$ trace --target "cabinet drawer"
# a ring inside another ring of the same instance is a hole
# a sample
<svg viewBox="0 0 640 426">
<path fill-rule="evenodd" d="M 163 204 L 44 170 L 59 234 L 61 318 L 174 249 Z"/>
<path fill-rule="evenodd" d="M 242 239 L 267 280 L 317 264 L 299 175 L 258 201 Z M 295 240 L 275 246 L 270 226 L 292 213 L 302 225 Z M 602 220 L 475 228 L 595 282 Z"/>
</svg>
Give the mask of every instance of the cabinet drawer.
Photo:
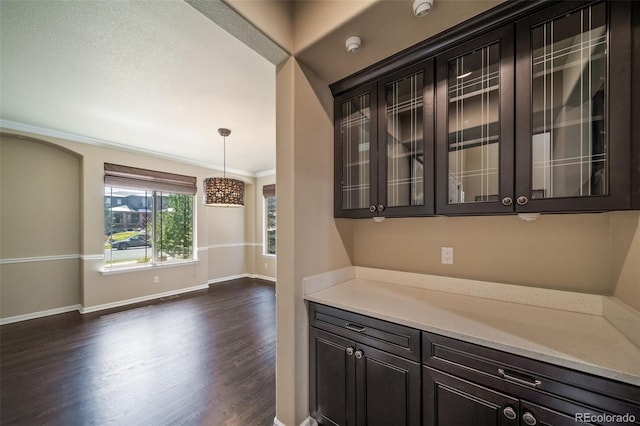
<svg viewBox="0 0 640 426">
<path fill-rule="evenodd" d="M 420 341 L 421 335 L 419 330 L 393 323 L 311 302 L 309 302 L 309 320 L 311 326 L 330 332 L 396 355 L 415 361 L 420 361 Z"/>
<path fill-rule="evenodd" d="M 640 420 L 640 387 L 588 374 L 477 345 L 430 333 L 423 332 L 423 363 L 439 370 L 454 374 L 459 377 L 536 402 L 551 395 L 572 400 L 608 413 L 623 414 L 630 413 Z M 558 404 L 557 410 L 561 410 L 561 399 L 556 399 L 552 404 Z M 548 405 L 549 401 L 544 401 Z"/>
</svg>

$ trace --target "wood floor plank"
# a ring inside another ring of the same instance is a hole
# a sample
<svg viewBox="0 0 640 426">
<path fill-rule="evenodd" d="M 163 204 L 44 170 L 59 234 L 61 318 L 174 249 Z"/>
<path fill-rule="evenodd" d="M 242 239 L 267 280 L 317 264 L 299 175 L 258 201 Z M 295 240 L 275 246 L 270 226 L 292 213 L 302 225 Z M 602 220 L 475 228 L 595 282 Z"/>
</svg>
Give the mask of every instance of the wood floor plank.
<svg viewBox="0 0 640 426">
<path fill-rule="evenodd" d="M 275 414 L 275 292 L 273 284 L 247 279 L 212 286 L 208 289 L 145 305 L 90 314 L 70 313 L 0 326 L 0 425 L 145 425 L 272 425 Z"/>
</svg>

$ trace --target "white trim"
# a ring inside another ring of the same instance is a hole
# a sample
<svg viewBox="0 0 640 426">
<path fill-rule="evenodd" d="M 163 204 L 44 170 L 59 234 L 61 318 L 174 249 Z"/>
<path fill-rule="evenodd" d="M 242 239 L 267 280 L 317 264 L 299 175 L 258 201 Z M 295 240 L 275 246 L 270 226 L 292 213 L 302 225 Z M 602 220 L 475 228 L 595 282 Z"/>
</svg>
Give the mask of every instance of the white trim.
<svg viewBox="0 0 640 426">
<path fill-rule="evenodd" d="M 313 418 L 309 416 L 299 425 L 302 426 L 318 426 L 318 425 L 317 421 Z M 274 417 L 274 421 L 273 425 L 276 426 L 287 426 L 276 418 L 278 417 Z"/>
<path fill-rule="evenodd" d="M 240 247 L 244 247 L 248 246 L 251 247 L 262 246 L 262 243 L 226 243 L 222 244 L 214 244 L 204 247 L 204 249 L 212 249 L 223 248 Z"/>
<path fill-rule="evenodd" d="M 237 279 L 246 278 L 259 279 L 273 282 L 274 283 L 276 282 L 276 278 L 262 275 L 244 273 L 246 274 L 240 274 L 229 276 L 212 279 L 208 280 L 208 284 L 215 284 L 222 283 L 228 281 Z"/>
<path fill-rule="evenodd" d="M 313 418 L 309 416 L 299 425 L 302 426 L 318 426 L 318 425 L 317 421 Z"/>
<path fill-rule="evenodd" d="M 33 257 L 0 259 L 0 265 L 7 264 L 25 263 L 34 262 L 39 262 L 54 261 L 65 260 L 80 259 L 82 255 L 76 254 L 71 254 L 67 255 L 41 256 Z"/>
<path fill-rule="evenodd" d="M 258 172 L 254 175 L 259 178 L 273 175 L 277 174 L 276 173 L 276 169 L 269 169 L 271 170 L 267 170 L 260 172 Z"/>
<path fill-rule="evenodd" d="M 107 309 L 115 308 L 137 303 L 153 300 L 161 298 L 195 291 L 208 289 L 208 283 L 196 286 L 149 295 L 115 302 L 98 305 L 87 307 L 82 307 L 79 309 L 82 314 L 90 313 Z"/>
<path fill-rule="evenodd" d="M 124 267 L 120 267 L 112 269 L 105 270 L 99 271 L 103 276 L 117 274 L 140 271 L 159 269 L 173 267 L 194 265 L 199 263 L 199 259 L 188 260 L 171 262 L 164 262 L 156 264 L 137 264 L 134 266 Z"/>
<path fill-rule="evenodd" d="M 125 151 L 178 162 L 197 166 L 215 170 L 224 171 L 222 167 L 203 162 L 193 160 L 171 154 L 165 154 L 146 149 L 133 147 L 116 142 L 79 135 L 62 131 L 45 128 L 8 120 L 0 119 L 0 126 L 7 129 L 26 132 L 41 136 L 58 138 L 64 140 Z M 234 169 L 226 168 L 226 171 L 237 175 L 251 177 L 256 177 L 257 173 Z"/>
<path fill-rule="evenodd" d="M 73 305 L 62 307 L 41 311 L 25 314 L 8 317 L 4 318 L 0 318 L 0 325 L 3 325 L 23 321 L 44 317 L 68 312 L 77 311 L 81 309 L 81 304 L 76 304 L 78 305 Z"/>
<path fill-rule="evenodd" d="M 80 255 L 80 257 L 83 261 L 96 260 L 104 260 L 104 254 L 96 254 L 94 255 Z"/>
</svg>

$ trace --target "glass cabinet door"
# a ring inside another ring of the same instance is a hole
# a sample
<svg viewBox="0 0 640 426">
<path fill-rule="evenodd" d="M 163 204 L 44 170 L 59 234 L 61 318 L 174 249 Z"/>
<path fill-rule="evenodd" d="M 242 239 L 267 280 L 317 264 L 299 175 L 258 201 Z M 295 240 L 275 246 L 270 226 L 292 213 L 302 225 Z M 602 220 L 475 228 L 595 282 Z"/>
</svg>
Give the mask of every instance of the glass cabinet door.
<svg viewBox="0 0 640 426">
<path fill-rule="evenodd" d="M 607 33 L 605 3 L 600 3 L 534 27 L 531 32 L 532 52 L 532 110 L 531 161 L 532 179 L 531 198 L 549 198 L 606 195 L 608 191 L 608 166 L 605 100 L 607 96 L 607 69 L 606 65 Z"/>
<path fill-rule="evenodd" d="M 372 188 L 375 184 L 375 173 L 372 173 L 372 163 L 375 153 L 375 140 L 371 141 L 374 134 L 376 118 L 376 94 L 375 87 L 356 94 L 350 94 L 336 101 L 336 127 L 336 170 L 338 174 L 336 178 L 336 197 L 335 204 L 336 216 L 358 217 L 358 215 L 370 215 L 369 209 L 374 200 L 372 200 Z"/>
<path fill-rule="evenodd" d="M 513 116 L 512 93 L 512 58 L 500 31 L 487 35 L 481 40 L 475 40 L 438 59 L 438 142 L 440 175 L 439 200 L 439 211 L 444 212 L 485 212 L 504 209 L 514 209 L 509 201 L 512 169 L 512 161 L 508 160 L 513 148 L 513 139 L 511 133 Z"/>
<path fill-rule="evenodd" d="M 625 105 L 628 94 L 620 93 L 620 88 L 628 77 L 628 70 L 610 74 L 611 55 L 624 48 L 624 39 L 617 36 L 624 24 L 609 28 L 609 2 L 599 2 L 580 8 L 573 4 L 565 5 L 558 9 L 551 9 L 520 26 L 518 33 L 519 64 L 523 67 L 523 77 L 528 79 L 519 85 L 518 115 L 531 125 L 519 127 L 518 142 L 519 168 L 517 198 L 518 209 L 529 208 L 542 211 L 549 210 L 595 209 L 604 207 L 612 191 L 618 191 L 612 184 L 612 173 L 619 173 L 613 167 L 612 159 L 619 157 L 621 145 L 628 145 L 628 138 L 611 136 L 610 132 L 616 133 L 630 126 L 619 121 L 629 114 Z M 618 111 L 614 118 L 610 106 Z M 614 98 L 612 89 L 619 92 Z M 520 106 L 526 99 L 528 104 Z"/>
<path fill-rule="evenodd" d="M 433 214 L 433 181 L 432 177 L 433 157 L 433 125 L 425 122 L 432 122 L 433 96 L 433 61 L 429 60 L 421 65 L 390 76 L 379 83 L 379 98 L 382 102 L 381 108 L 379 139 L 380 172 L 378 194 L 378 208 L 380 216 L 391 213 L 401 214 L 411 212 Z M 429 111 L 425 117 L 425 104 Z"/>
</svg>

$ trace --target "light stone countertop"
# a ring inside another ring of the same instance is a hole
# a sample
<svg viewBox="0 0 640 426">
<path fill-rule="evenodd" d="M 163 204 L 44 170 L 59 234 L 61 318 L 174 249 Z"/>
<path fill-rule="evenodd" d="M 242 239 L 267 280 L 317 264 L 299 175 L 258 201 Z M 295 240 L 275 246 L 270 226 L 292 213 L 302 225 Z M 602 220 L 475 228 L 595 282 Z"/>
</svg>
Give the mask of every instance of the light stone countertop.
<svg viewBox="0 0 640 426">
<path fill-rule="evenodd" d="M 352 277 L 343 282 L 327 284 L 308 289 L 305 299 L 311 301 L 401 324 L 465 341 L 635 385 L 640 386 L 640 349 L 632 343 L 602 316 L 485 298 Z"/>
</svg>

